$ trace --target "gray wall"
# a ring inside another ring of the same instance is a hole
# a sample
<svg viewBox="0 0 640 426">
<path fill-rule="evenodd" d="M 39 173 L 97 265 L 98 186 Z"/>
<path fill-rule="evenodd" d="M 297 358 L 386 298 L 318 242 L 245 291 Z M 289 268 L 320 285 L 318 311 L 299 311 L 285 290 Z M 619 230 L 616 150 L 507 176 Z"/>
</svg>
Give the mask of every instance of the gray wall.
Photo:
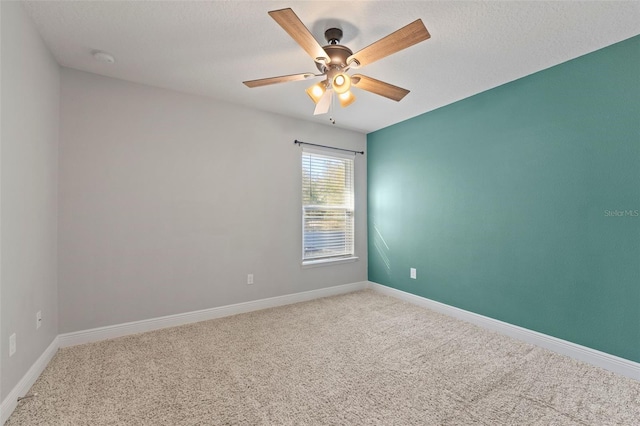
<svg viewBox="0 0 640 426">
<path fill-rule="evenodd" d="M 0 237 L 1 260 L 0 264 L 1 322 L 0 352 L 1 384 L 1 399 L 6 396 L 58 334 L 57 319 L 57 181 L 60 74 L 59 68 L 40 38 L 20 3 L 2 1 L 1 6 L 1 90 Z M 9 359 L 8 345 L 10 333 L 17 333 L 17 353 Z M 39 309 L 43 312 L 43 326 L 36 331 L 36 313 Z"/>
<path fill-rule="evenodd" d="M 356 156 L 356 252 L 359 262 L 303 269 L 301 265 L 301 223 L 300 148 L 293 144 L 294 139 L 361 150 L 365 149 L 366 135 L 248 109 L 208 99 L 62 68 L 62 84 L 60 154 L 59 283 L 60 332 L 69 332 L 367 280 L 366 201 L 366 157 Z M 247 273 L 255 273 L 255 285 L 246 285 Z M 248 90 L 238 82 L 237 90 Z"/>
</svg>

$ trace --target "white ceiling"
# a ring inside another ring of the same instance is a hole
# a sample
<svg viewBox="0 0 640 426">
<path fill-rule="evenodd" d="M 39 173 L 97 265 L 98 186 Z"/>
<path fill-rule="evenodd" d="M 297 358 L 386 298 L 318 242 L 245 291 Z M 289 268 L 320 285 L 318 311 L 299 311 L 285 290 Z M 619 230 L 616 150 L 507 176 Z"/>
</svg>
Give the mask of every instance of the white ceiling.
<svg viewBox="0 0 640 426">
<path fill-rule="evenodd" d="M 293 117 L 329 124 L 327 115 L 313 116 L 313 104 L 304 91 L 312 82 L 301 81 L 249 89 L 241 81 L 290 74 L 317 71 L 312 60 L 266 12 L 291 6 L 321 44 L 325 44 L 323 34 L 326 28 L 338 26 L 345 32 L 342 42 L 355 52 L 418 18 L 422 19 L 432 35 L 431 39 L 362 68 L 358 72 L 408 89 L 412 91 L 399 103 L 356 89 L 357 101 L 347 109 L 335 109 L 336 126 L 364 132 L 373 131 L 456 101 L 628 38 L 640 34 L 640 2 L 595 1 L 465 2 L 437 1 L 264 1 L 165 2 L 147 1 L 26 1 L 25 6 L 60 65 L 112 77 L 209 97 Z M 116 64 L 95 62 L 90 53 L 94 49 L 104 50 L 116 56 Z"/>
</svg>

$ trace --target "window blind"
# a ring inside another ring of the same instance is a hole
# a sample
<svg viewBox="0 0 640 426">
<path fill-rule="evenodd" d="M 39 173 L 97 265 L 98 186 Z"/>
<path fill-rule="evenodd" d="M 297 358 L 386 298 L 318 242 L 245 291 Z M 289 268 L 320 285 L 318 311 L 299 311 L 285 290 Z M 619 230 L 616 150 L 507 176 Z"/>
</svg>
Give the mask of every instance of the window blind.
<svg viewBox="0 0 640 426">
<path fill-rule="evenodd" d="M 353 171 L 354 161 L 351 157 L 320 152 L 304 149 L 302 153 L 302 185 L 303 261 L 315 260 L 354 256 L 354 190 Z"/>
</svg>

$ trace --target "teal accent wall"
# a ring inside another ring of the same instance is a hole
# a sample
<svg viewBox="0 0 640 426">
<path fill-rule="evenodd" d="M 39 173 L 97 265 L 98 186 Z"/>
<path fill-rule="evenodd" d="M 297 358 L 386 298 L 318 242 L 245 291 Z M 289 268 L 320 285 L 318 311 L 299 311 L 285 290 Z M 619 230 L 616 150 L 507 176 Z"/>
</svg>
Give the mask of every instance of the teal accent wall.
<svg viewBox="0 0 640 426">
<path fill-rule="evenodd" d="M 389 127 L 368 134 L 368 188 L 369 280 L 638 362 L 640 362 L 640 126 L 640 35 L 619 43 Z M 417 268 L 417 280 L 410 279 L 409 268 Z"/>
</svg>

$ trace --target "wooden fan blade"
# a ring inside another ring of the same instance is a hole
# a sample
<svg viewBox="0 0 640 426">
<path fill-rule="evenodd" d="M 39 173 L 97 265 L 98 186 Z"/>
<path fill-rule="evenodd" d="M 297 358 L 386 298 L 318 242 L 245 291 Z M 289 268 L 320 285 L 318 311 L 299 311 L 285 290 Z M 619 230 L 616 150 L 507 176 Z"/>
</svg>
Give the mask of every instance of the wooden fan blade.
<svg viewBox="0 0 640 426">
<path fill-rule="evenodd" d="M 324 114 L 328 112 L 330 108 L 333 98 L 333 90 L 329 89 L 330 90 L 326 90 L 316 105 L 314 111 L 314 115 Z"/>
<path fill-rule="evenodd" d="M 327 63 L 330 61 L 325 51 L 290 7 L 285 9 L 277 10 L 268 12 L 271 17 L 306 51 L 312 58 L 315 62 L 324 61 Z"/>
<path fill-rule="evenodd" d="M 373 78 L 358 74 L 352 76 L 352 84 L 356 87 L 387 98 L 397 101 L 402 100 L 410 91 Z"/>
<path fill-rule="evenodd" d="M 419 19 L 364 48 L 352 55 L 347 59 L 347 63 L 355 59 L 360 66 L 364 66 L 425 40 L 429 39 L 430 35 L 423 23 L 421 19 Z"/>
<path fill-rule="evenodd" d="M 255 80 L 245 81 L 242 83 L 251 88 L 280 83 L 303 80 L 315 76 L 315 74 L 311 73 L 303 73 L 301 74 L 297 74 L 281 76 L 261 79 Z"/>
</svg>

